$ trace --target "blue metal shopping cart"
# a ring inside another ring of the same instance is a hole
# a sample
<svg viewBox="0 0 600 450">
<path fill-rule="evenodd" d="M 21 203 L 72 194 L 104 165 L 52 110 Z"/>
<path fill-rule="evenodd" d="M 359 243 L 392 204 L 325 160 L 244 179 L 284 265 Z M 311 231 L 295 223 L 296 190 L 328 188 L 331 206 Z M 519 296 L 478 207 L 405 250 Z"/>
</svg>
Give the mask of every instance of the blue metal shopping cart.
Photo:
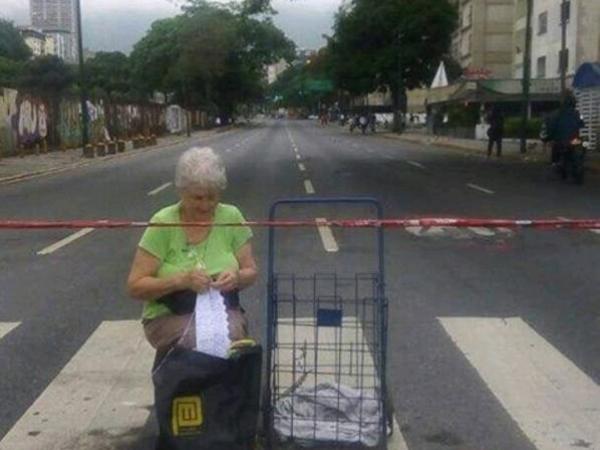
<svg viewBox="0 0 600 450">
<path fill-rule="evenodd" d="M 376 247 L 375 266 L 372 272 L 341 275 L 335 272 L 302 274 L 278 272 L 279 266 L 276 261 L 276 229 L 272 227 L 269 232 L 266 381 L 263 409 L 267 449 L 304 447 L 333 449 L 342 448 L 370 448 L 387 449 L 387 436 L 391 429 L 391 406 L 388 400 L 386 380 L 387 307 L 384 278 L 384 235 L 382 227 L 374 228 Z M 271 221 L 278 219 L 281 208 L 333 208 L 361 205 L 375 212 L 378 219 L 383 219 L 383 209 L 378 201 L 368 198 L 303 198 L 281 200 L 272 205 L 269 217 Z"/>
</svg>

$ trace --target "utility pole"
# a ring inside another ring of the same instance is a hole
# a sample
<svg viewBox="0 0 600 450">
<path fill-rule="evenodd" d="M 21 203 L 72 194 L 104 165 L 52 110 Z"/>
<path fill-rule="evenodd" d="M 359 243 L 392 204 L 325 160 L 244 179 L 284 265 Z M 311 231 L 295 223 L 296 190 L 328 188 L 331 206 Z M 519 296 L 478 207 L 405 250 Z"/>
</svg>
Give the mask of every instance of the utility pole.
<svg viewBox="0 0 600 450">
<path fill-rule="evenodd" d="M 533 0 L 526 0 L 527 4 L 526 21 L 525 44 L 523 67 L 522 89 L 523 93 L 522 115 L 520 144 L 520 149 L 521 153 L 526 153 L 527 149 L 527 127 L 529 115 L 530 92 L 531 76 L 531 63 L 532 29 Z"/>
<path fill-rule="evenodd" d="M 561 103 L 564 104 L 566 93 L 566 75 L 568 62 L 567 57 L 566 38 L 567 40 L 567 25 L 570 18 L 570 1 L 562 0 L 561 7 L 561 41 L 560 64 L 561 99 Z"/>
<path fill-rule="evenodd" d="M 88 124 L 89 120 L 89 115 L 87 105 L 87 82 L 85 74 L 83 48 L 82 25 L 81 0 L 76 0 L 76 14 L 78 41 L 78 54 L 80 77 L 80 94 L 82 115 L 81 122 L 82 144 L 83 151 L 85 152 L 85 147 L 89 142 L 89 128 Z"/>
</svg>

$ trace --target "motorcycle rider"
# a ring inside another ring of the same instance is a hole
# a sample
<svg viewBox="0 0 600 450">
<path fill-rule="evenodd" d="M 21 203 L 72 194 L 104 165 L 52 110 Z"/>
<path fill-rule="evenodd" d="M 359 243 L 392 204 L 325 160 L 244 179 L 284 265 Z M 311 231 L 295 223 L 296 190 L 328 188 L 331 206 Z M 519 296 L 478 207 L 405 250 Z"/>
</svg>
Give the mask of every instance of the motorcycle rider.
<svg viewBox="0 0 600 450">
<path fill-rule="evenodd" d="M 579 113 L 576 109 L 576 97 L 571 93 L 567 93 L 560 109 L 550 121 L 547 125 L 547 139 L 552 142 L 552 164 L 557 165 L 569 149 L 570 142 L 574 139 L 578 137 L 580 131 L 585 125 Z"/>
</svg>

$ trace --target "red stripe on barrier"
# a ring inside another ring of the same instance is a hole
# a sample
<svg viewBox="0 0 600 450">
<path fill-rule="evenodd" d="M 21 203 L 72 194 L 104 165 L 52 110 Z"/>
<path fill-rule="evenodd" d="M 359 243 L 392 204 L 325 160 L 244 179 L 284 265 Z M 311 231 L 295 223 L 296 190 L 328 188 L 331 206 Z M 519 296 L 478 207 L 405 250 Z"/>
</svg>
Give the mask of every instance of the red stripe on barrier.
<svg viewBox="0 0 600 450">
<path fill-rule="evenodd" d="M 553 220 L 493 219 L 448 218 L 426 218 L 412 219 L 387 219 L 383 220 L 363 219 L 328 220 L 316 222 L 316 220 L 271 221 L 249 221 L 241 223 L 186 222 L 178 223 L 158 223 L 131 221 L 105 220 L 50 221 L 32 220 L 0 220 L 0 229 L 22 230 L 27 229 L 80 229 L 84 228 L 105 229 L 128 228 L 164 227 L 174 227 L 178 226 L 191 227 L 205 227 L 218 226 L 237 227 L 241 226 L 258 227 L 293 228 L 326 226 L 338 228 L 376 228 L 439 227 L 462 228 L 472 227 L 487 228 L 497 228 L 580 229 L 600 229 L 600 219 Z"/>
</svg>

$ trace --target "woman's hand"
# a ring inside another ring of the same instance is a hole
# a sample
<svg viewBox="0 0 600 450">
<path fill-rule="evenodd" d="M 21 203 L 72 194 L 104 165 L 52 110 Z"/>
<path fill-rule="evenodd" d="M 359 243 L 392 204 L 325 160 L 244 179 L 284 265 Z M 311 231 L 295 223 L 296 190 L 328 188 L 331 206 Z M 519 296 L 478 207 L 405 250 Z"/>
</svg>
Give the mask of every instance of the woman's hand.
<svg viewBox="0 0 600 450">
<path fill-rule="evenodd" d="M 215 281 L 211 283 L 211 287 L 222 292 L 230 292 L 238 289 L 239 285 L 240 278 L 239 271 L 235 270 L 221 272 Z"/>
<path fill-rule="evenodd" d="M 189 272 L 183 273 L 180 280 L 180 286 L 182 290 L 189 289 L 194 291 L 200 293 L 204 292 L 208 290 L 211 284 L 210 278 L 204 271 L 198 270 L 194 270 Z"/>
</svg>

